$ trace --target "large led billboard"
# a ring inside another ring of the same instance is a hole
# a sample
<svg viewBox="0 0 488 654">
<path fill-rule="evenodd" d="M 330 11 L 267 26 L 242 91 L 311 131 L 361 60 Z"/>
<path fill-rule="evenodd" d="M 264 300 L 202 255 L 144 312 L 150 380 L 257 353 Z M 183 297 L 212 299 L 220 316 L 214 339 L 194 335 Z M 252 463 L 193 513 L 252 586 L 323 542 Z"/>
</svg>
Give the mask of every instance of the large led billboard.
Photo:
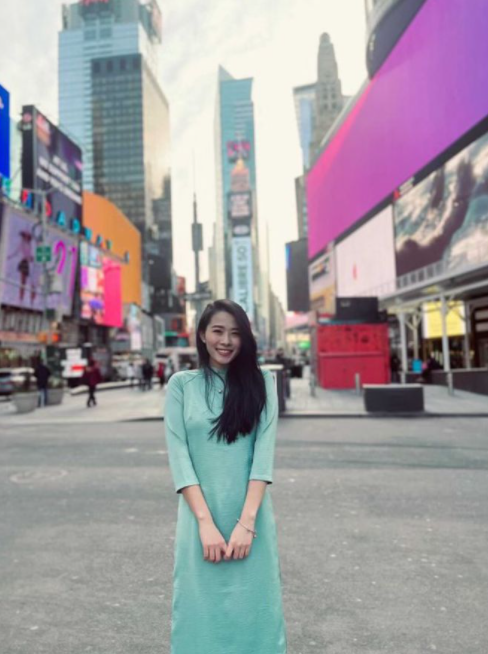
<svg viewBox="0 0 488 654">
<path fill-rule="evenodd" d="M 79 229 L 82 223 L 82 152 L 78 146 L 33 106 L 24 106 L 22 112 L 22 184 L 25 189 L 33 189 L 47 192 L 46 213 L 49 220 L 65 228 Z M 24 203 L 34 208 L 41 199 L 31 194 L 26 190 L 23 196 Z"/>
<path fill-rule="evenodd" d="M 43 241 L 41 223 L 10 207 L 4 207 L 2 219 L 2 240 L 0 252 L 0 304 L 32 310 L 57 309 L 64 315 L 71 314 L 77 263 L 78 251 L 77 240 L 50 226 L 46 228 L 45 241 Z M 36 255 L 37 248 L 44 245 L 50 247 L 51 261 L 44 263 L 38 262 Z M 46 288 L 44 282 L 44 273 L 48 276 L 49 283 Z"/>
<path fill-rule="evenodd" d="M 396 290 L 395 250 L 392 207 L 389 206 L 336 245 L 336 259 L 337 293 L 339 297 L 355 297 L 364 295 L 381 297 Z"/>
<path fill-rule="evenodd" d="M 416 270 L 439 263 L 438 274 L 488 265 L 488 133 L 463 150 L 401 197 L 395 204 L 395 237 L 397 274 L 401 276 Z"/>
<path fill-rule="evenodd" d="M 313 257 L 327 245 L 371 211 L 395 190 L 441 154 L 461 137 L 488 116 L 488 88 L 486 72 L 488 57 L 488 40 L 485 35 L 488 22 L 486 0 L 427 0 L 376 75 L 367 85 L 308 175 L 307 188 L 309 219 L 309 259 Z"/>
<path fill-rule="evenodd" d="M 80 286 L 81 308 L 81 317 L 96 324 L 113 327 L 121 327 L 123 323 L 121 285 L 121 265 L 116 261 L 103 255 L 103 251 L 83 241 L 80 250 L 81 264 L 80 268 L 81 280 Z"/>
<path fill-rule="evenodd" d="M 10 178 L 10 119 L 9 115 L 10 99 L 9 93 L 5 88 L 0 85 L 0 177 Z"/>
</svg>

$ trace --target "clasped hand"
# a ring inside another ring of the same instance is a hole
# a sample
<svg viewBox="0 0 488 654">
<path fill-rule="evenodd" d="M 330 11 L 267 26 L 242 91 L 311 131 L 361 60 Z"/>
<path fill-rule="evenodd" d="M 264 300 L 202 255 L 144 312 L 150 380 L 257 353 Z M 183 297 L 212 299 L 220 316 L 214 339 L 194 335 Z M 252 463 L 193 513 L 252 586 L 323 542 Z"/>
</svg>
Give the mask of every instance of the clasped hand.
<svg viewBox="0 0 488 654">
<path fill-rule="evenodd" d="M 211 562 L 218 563 L 223 560 L 228 561 L 232 559 L 245 559 L 249 554 L 251 549 L 253 538 L 253 534 L 245 529 L 242 525 L 237 524 L 232 533 L 228 545 L 214 523 L 202 523 L 199 528 L 201 541 L 203 549 L 204 560 Z"/>
</svg>

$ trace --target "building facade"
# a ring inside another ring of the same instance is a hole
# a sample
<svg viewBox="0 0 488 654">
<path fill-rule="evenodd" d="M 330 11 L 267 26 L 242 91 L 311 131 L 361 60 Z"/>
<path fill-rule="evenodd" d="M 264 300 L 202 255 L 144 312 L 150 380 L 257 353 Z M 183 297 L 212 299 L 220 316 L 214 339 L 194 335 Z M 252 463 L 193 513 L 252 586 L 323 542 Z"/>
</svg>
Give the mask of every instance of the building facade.
<svg viewBox="0 0 488 654">
<path fill-rule="evenodd" d="M 256 331 L 262 331 L 262 322 L 259 312 L 259 299 L 261 295 L 259 285 L 260 264 L 256 193 L 256 170 L 254 124 L 254 111 L 252 99 L 252 79 L 236 80 L 221 67 L 219 74 L 216 116 L 216 140 L 217 217 L 214 235 L 213 250 L 219 265 L 211 271 L 214 287 L 212 291 L 215 297 L 230 297 L 245 309 Z"/>
</svg>

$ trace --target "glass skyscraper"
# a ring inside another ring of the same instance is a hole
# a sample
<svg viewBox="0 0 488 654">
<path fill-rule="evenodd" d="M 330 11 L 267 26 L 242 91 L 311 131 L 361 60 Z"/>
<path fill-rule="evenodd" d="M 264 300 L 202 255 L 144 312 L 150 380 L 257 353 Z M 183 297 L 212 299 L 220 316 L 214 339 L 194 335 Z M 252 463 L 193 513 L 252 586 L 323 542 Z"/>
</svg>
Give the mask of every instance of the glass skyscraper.
<svg viewBox="0 0 488 654">
<path fill-rule="evenodd" d="M 86 188 L 112 200 L 146 236 L 157 239 L 157 231 L 151 228 L 155 222 L 154 201 L 163 197 L 165 181 L 169 176 L 170 162 L 169 112 L 168 104 L 158 81 L 158 54 L 161 41 L 161 15 L 156 0 L 143 3 L 138 0 L 83 0 L 63 7 L 63 27 L 59 37 L 59 106 L 60 122 L 82 145 L 84 153 L 84 183 Z"/>
<path fill-rule="evenodd" d="M 253 79 L 235 79 L 221 67 L 219 73 L 216 119 L 217 215 L 213 251 L 218 263 L 214 268 L 213 290 L 215 297 L 230 297 L 244 307 L 256 329 L 259 329 L 259 250 L 257 217 L 254 112 L 252 97 Z"/>
</svg>

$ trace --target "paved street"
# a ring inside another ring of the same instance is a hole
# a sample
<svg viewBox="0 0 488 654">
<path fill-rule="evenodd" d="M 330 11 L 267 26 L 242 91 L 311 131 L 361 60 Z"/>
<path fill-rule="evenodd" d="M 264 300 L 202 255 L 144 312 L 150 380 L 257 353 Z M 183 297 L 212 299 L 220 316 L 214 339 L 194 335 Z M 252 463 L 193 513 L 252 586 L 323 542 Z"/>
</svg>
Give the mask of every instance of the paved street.
<svg viewBox="0 0 488 654">
<path fill-rule="evenodd" d="M 354 652 L 400 654 L 487 654 L 488 636 L 485 625 L 488 603 L 488 420 L 459 418 L 431 420 L 310 420 L 287 419 L 280 422 L 273 500 L 278 524 L 289 654 L 350 654 Z M 165 450 L 163 423 L 16 425 L 2 423 L 0 434 L 2 520 L 0 524 L 0 622 L 1 654 L 169 654 L 171 582 L 176 506 Z"/>
</svg>

